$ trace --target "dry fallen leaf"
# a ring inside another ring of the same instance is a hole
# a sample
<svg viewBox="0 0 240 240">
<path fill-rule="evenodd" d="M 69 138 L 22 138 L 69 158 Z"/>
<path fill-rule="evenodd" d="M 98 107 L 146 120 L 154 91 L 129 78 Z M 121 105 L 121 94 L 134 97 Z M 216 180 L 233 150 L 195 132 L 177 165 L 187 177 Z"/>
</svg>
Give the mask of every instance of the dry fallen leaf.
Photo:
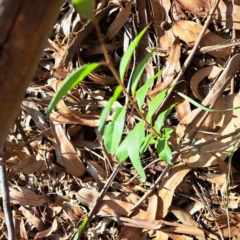
<svg viewBox="0 0 240 240">
<path fill-rule="evenodd" d="M 77 154 L 72 144 L 68 139 L 65 134 L 62 127 L 59 123 L 52 121 L 51 120 L 51 124 L 53 132 L 53 133 L 57 142 L 58 149 L 55 150 L 59 151 L 61 155 L 63 162 L 65 168 L 68 173 L 76 177 L 82 176 L 85 172 L 85 167 L 82 162 L 80 158 Z"/>
<path fill-rule="evenodd" d="M 191 21 L 179 20 L 180 21 L 176 21 L 172 28 L 172 30 L 175 36 L 178 36 L 181 40 L 185 41 L 188 46 L 192 47 L 198 38 L 199 34 L 202 29 L 202 25 L 195 23 Z M 214 33 L 209 30 L 207 30 L 200 44 L 201 47 L 215 45 L 220 44 L 226 41 L 225 39 Z M 213 51 L 207 53 L 217 58 L 221 58 L 225 60 L 229 57 L 230 52 L 230 48 L 228 47 L 229 48 L 221 49 L 218 51 Z"/>
<path fill-rule="evenodd" d="M 126 3 L 126 7 L 122 9 L 120 9 L 120 11 L 118 15 L 115 19 L 110 26 L 107 31 L 106 36 L 107 41 L 110 41 L 120 30 L 124 25 L 128 18 L 131 12 L 132 2 L 130 1 Z"/>
<path fill-rule="evenodd" d="M 51 236 L 51 233 L 57 230 L 58 224 L 56 219 L 54 219 L 52 223 L 51 227 L 50 227 L 47 229 L 36 234 L 36 235 L 34 239 L 34 240 L 37 239 L 42 239 L 49 236 L 50 234 Z"/>
<path fill-rule="evenodd" d="M 11 187 L 10 188 L 10 193 L 9 191 L 10 197 L 10 202 L 12 202 L 14 204 L 24 205 L 35 206 L 44 206 L 46 203 L 46 198 L 43 196 L 38 195 L 34 192 L 24 187 L 18 188 L 21 191 L 18 191 L 15 189 Z M 2 189 L 0 192 L 0 196 L 2 196 Z"/>
<path fill-rule="evenodd" d="M 176 72 L 176 68 L 180 58 L 180 50 L 181 50 L 180 46 L 180 42 L 178 37 L 177 37 L 174 42 L 172 46 L 170 51 L 169 56 L 167 59 L 166 66 L 163 71 L 161 75 L 159 76 L 158 83 L 154 88 L 154 89 L 148 92 L 148 97 L 152 99 L 159 93 L 166 89 L 167 88 L 171 85 L 174 79 Z"/>
<path fill-rule="evenodd" d="M 27 218 L 30 223 L 34 225 L 34 226 L 38 231 L 42 231 L 46 230 L 46 226 L 42 221 L 41 219 L 37 217 L 28 210 L 22 206 L 19 209 L 23 215 Z"/>
<path fill-rule="evenodd" d="M 162 181 L 158 189 L 157 193 L 159 198 L 157 212 L 157 219 L 161 219 L 165 217 L 171 204 L 174 193 L 175 190 L 180 183 L 188 172 L 190 171 L 190 168 L 184 163 L 179 163 L 174 166 L 173 166 L 171 171 L 170 172 L 168 177 Z"/>
<path fill-rule="evenodd" d="M 211 80 L 218 76 L 218 74 L 220 74 L 223 69 L 219 68 L 221 67 L 213 66 L 208 66 L 210 67 L 203 68 L 197 71 L 192 77 L 190 81 L 190 86 L 193 93 L 198 100 L 202 101 L 205 97 L 201 96 L 201 95 L 199 92 L 199 83 L 204 80 L 203 79 L 207 77 L 210 81 Z M 208 94 L 207 92 L 206 96 Z"/>
</svg>

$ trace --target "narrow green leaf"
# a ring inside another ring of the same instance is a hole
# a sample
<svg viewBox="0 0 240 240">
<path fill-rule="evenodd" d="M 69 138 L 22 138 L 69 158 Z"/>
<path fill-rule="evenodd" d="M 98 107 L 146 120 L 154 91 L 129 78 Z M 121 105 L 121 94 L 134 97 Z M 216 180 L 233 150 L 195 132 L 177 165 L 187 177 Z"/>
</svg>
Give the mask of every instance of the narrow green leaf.
<svg viewBox="0 0 240 240">
<path fill-rule="evenodd" d="M 86 225 L 88 219 L 88 215 L 86 214 L 82 222 L 75 235 L 73 240 L 78 240 L 79 236 L 81 235 L 82 231 L 83 230 L 85 225 Z"/>
<path fill-rule="evenodd" d="M 144 124 L 143 120 L 137 124 L 129 134 L 127 137 L 127 149 L 129 157 L 134 167 L 142 178 L 146 180 L 146 176 L 141 164 L 140 159 L 140 150 L 145 138 L 145 133 Z"/>
<path fill-rule="evenodd" d="M 170 114 L 172 110 L 177 104 L 174 104 L 170 106 L 170 108 L 160 113 L 156 121 L 155 122 L 154 128 L 157 132 L 161 132 L 160 131 L 164 124 L 168 115 Z"/>
<path fill-rule="evenodd" d="M 104 138 L 104 143 L 107 151 L 112 155 L 114 155 L 115 154 L 121 140 L 124 127 L 126 111 L 126 105 L 125 107 L 117 108 L 115 113 L 113 117 L 113 122 L 110 123 L 106 126 L 105 127 L 103 136 Z"/>
<path fill-rule="evenodd" d="M 148 146 L 149 146 L 150 142 L 153 137 L 152 133 L 151 133 L 147 135 L 144 140 L 143 144 L 141 146 L 140 150 L 140 154 L 142 154 L 146 151 Z"/>
<path fill-rule="evenodd" d="M 172 165 L 171 161 L 172 157 L 172 153 L 170 147 L 168 145 L 168 139 L 164 138 L 162 139 L 160 139 L 155 145 L 155 147 L 157 151 L 160 158 L 170 165 Z"/>
<path fill-rule="evenodd" d="M 175 90 L 175 91 L 177 94 L 191 103 L 195 106 L 205 111 L 210 112 L 220 112 L 231 111 L 237 109 L 239 109 L 240 107 L 240 106 L 232 108 L 225 109 L 223 110 L 211 109 L 206 107 L 201 104 L 198 103 L 186 95 L 182 93 Z"/>
<path fill-rule="evenodd" d="M 142 109 L 142 106 L 148 90 L 151 84 L 162 72 L 162 70 L 159 71 L 152 77 L 148 79 L 144 85 L 140 88 L 138 90 L 136 94 L 137 104 L 138 102 L 139 109 Z"/>
<path fill-rule="evenodd" d="M 94 0 L 73 0 L 73 3 L 76 9 L 80 14 L 84 15 L 87 19 L 92 20 L 93 20 L 94 14 L 93 16 L 94 4 Z"/>
<path fill-rule="evenodd" d="M 127 49 L 122 58 L 120 62 L 119 70 L 120 78 L 123 81 L 126 70 L 128 65 L 130 61 L 134 51 L 142 37 L 145 33 L 147 30 L 148 26 L 142 30 L 132 42 Z"/>
<path fill-rule="evenodd" d="M 153 114 L 154 114 L 162 101 L 163 101 L 167 94 L 168 89 L 163 90 L 161 93 L 160 93 L 151 101 L 149 105 L 149 109 L 146 117 L 146 120 L 151 124 Z"/>
<path fill-rule="evenodd" d="M 94 71 L 100 64 L 98 63 L 92 63 L 90 64 L 86 64 L 77 69 L 67 76 L 65 80 L 62 83 L 54 96 L 51 101 L 48 107 L 46 117 L 48 118 L 50 114 L 50 112 L 54 109 L 56 105 L 62 98 L 62 97 L 66 95 L 68 91 L 72 89 L 79 83 L 90 73 Z"/>
<path fill-rule="evenodd" d="M 101 134 L 103 134 L 105 125 L 105 122 L 107 118 L 113 104 L 115 102 L 122 91 L 122 87 L 120 86 L 121 85 L 117 86 L 114 92 L 112 97 L 109 100 L 107 104 L 104 108 L 102 112 L 100 117 L 100 121 L 99 125 L 98 130 L 100 133 Z"/>
<path fill-rule="evenodd" d="M 127 140 L 128 135 L 121 143 L 118 148 L 116 152 L 116 156 L 118 160 L 119 163 L 121 163 L 127 159 L 128 157 L 128 149 L 127 151 L 128 138 Z"/>
<path fill-rule="evenodd" d="M 134 96 L 136 91 L 136 89 L 142 74 L 149 59 L 152 55 L 155 49 L 154 50 L 147 54 L 141 62 L 135 71 L 133 75 L 132 80 L 131 88 L 132 96 Z"/>
</svg>

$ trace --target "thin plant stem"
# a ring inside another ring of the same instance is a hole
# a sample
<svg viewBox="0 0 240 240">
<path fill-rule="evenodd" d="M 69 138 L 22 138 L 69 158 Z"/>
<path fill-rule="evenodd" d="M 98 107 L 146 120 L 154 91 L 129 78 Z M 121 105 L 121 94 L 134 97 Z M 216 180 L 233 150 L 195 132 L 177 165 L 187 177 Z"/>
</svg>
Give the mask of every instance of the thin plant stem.
<svg viewBox="0 0 240 240">
<path fill-rule="evenodd" d="M 100 44 L 106 61 L 106 63 L 110 70 L 120 86 L 121 86 L 124 93 L 131 103 L 134 108 L 146 124 L 156 135 L 160 137 L 160 133 L 158 133 L 146 119 L 145 117 L 137 106 L 133 99 L 128 92 L 125 86 L 124 85 L 123 80 L 122 82 L 113 64 L 108 55 L 106 47 L 104 43 L 103 39 L 98 22 L 96 19 L 94 23 L 95 25 L 95 27 Z"/>
</svg>

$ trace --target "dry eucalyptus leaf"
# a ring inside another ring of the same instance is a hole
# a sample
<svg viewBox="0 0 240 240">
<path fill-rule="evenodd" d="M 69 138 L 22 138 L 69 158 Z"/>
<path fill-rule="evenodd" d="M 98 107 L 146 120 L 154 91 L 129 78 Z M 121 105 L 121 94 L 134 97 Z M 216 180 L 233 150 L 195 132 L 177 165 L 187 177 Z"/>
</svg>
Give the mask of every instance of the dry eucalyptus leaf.
<svg viewBox="0 0 240 240">
<path fill-rule="evenodd" d="M 64 167 L 65 167 L 67 172 L 72 175 L 76 177 L 78 177 L 84 175 L 85 171 L 85 167 L 80 158 L 77 154 L 72 144 L 68 139 L 64 132 L 62 127 L 59 123 L 52 121 L 51 122 L 52 130 L 57 143 L 58 149 L 54 149 L 60 153 L 63 161 Z"/>
<path fill-rule="evenodd" d="M 199 93 L 199 83 L 204 80 L 203 79 L 207 77 L 210 80 L 214 79 L 223 69 L 219 67 L 215 66 L 208 66 L 210 67 L 203 68 L 197 71 L 192 77 L 190 81 L 190 86 L 192 91 L 196 98 L 201 101 L 205 98 Z"/>
<path fill-rule="evenodd" d="M 169 207 L 170 207 L 174 193 L 175 190 L 180 183 L 188 172 L 190 171 L 190 168 L 184 163 L 179 163 L 172 167 L 168 177 L 162 181 L 159 187 L 157 192 L 159 199 L 158 203 L 157 216 L 160 219 L 164 218 L 167 215 Z"/>
</svg>

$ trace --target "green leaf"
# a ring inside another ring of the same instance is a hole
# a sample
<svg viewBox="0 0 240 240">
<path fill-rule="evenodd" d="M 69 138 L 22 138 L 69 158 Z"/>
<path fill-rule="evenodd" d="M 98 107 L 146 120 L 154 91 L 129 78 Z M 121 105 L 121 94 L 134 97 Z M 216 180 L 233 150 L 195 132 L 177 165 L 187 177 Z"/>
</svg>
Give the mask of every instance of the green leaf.
<svg viewBox="0 0 240 240">
<path fill-rule="evenodd" d="M 172 157 L 172 153 L 170 147 L 168 145 L 168 139 L 164 138 L 162 139 L 160 139 L 155 145 L 155 147 L 157 151 L 160 158 L 170 165 L 172 165 L 171 161 Z"/>
<path fill-rule="evenodd" d="M 127 49 L 122 58 L 120 62 L 119 70 L 120 78 L 123 81 L 126 70 L 128 65 L 130 61 L 134 51 L 142 37 L 145 33 L 146 32 L 148 27 L 145 27 L 137 36 L 132 42 Z"/>
<path fill-rule="evenodd" d="M 171 137 L 169 136 L 175 131 L 171 128 L 165 127 L 164 129 L 163 127 L 162 134 L 163 138 L 166 138 L 167 140 Z"/>
<path fill-rule="evenodd" d="M 78 240 L 79 236 L 81 235 L 82 231 L 83 230 L 85 225 L 86 225 L 88 219 L 88 215 L 86 214 L 80 226 L 75 235 L 73 240 Z"/>
<path fill-rule="evenodd" d="M 126 111 L 126 105 L 125 107 L 117 108 L 115 113 L 113 117 L 113 122 L 110 123 L 106 126 L 105 127 L 103 136 L 104 138 L 104 143 L 107 151 L 112 155 L 114 155 L 115 154 L 121 140 L 122 135 L 124 127 Z"/>
<path fill-rule="evenodd" d="M 167 95 L 168 88 L 164 90 L 160 93 L 151 101 L 149 105 L 149 109 L 146 117 L 146 119 L 151 125 L 152 119 L 153 114 L 156 112 L 156 111 L 160 104 L 164 99 Z"/>
<path fill-rule="evenodd" d="M 72 89 L 80 82 L 90 73 L 94 71 L 100 64 L 98 63 L 93 63 L 89 64 L 86 64 L 77 69 L 67 76 L 65 80 L 62 83 L 54 96 L 51 101 L 48 107 L 46 117 L 48 118 L 50 113 L 55 107 L 58 102 L 62 99 L 62 97 L 66 95 L 68 91 Z"/>
<path fill-rule="evenodd" d="M 121 143 L 116 152 L 116 156 L 118 160 L 119 163 L 121 163 L 127 159 L 128 157 L 128 152 L 127 148 L 128 138 L 127 140 L 128 135 Z"/>
<path fill-rule="evenodd" d="M 94 6 L 94 0 L 73 0 L 73 3 L 76 9 L 80 14 L 84 15 L 87 19 L 92 20 L 93 20 L 94 16 L 93 14 Z"/>
<path fill-rule="evenodd" d="M 137 104 L 138 102 L 139 109 L 142 109 L 142 106 L 148 90 L 151 84 L 162 72 L 162 70 L 159 71 L 152 77 L 148 79 L 144 85 L 140 88 L 138 90 L 136 94 Z"/>
<path fill-rule="evenodd" d="M 129 157 L 134 167 L 137 171 L 141 177 L 141 178 L 146 179 L 146 176 L 141 164 L 140 159 L 140 150 L 145 138 L 145 132 L 144 125 L 144 121 L 142 120 L 137 124 L 129 134 L 127 137 L 127 149 Z"/>
<path fill-rule="evenodd" d="M 211 109 L 206 107 L 201 104 L 198 103 L 189 97 L 182 93 L 175 90 L 175 91 L 177 94 L 191 103 L 195 106 L 205 111 L 210 112 L 220 112 L 231 111 L 237 109 L 239 109 L 240 107 L 240 106 L 232 108 L 225 109 L 223 110 Z"/>
<path fill-rule="evenodd" d="M 99 125 L 98 130 L 100 133 L 101 134 L 103 134 L 105 125 L 105 122 L 108 116 L 110 111 L 111 111 L 111 108 L 114 102 L 115 102 L 122 91 L 122 87 L 120 85 L 118 86 L 117 86 L 114 92 L 112 97 L 109 100 L 107 104 L 104 108 L 102 112 L 100 117 L 100 121 Z"/>
<path fill-rule="evenodd" d="M 142 154 L 146 151 L 148 146 L 149 146 L 150 142 L 153 137 L 152 133 L 151 133 L 147 135 L 144 140 L 143 144 L 141 146 L 140 150 L 140 154 Z"/>
<path fill-rule="evenodd" d="M 132 96 L 136 95 L 135 94 L 136 89 L 139 81 L 143 72 L 148 61 L 151 56 L 152 56 L 153 52 L 155 49 L 146 55 L 137 68 L 134 73 L 132 79 L 131 92 L 132 90 Z"/>
<path fill-rule="evenodd" d="M 157 132 L 161 132 L 160 131 L 164 124 L 168 115 L 170 114 L 172 110 L 177 104 L 174 104 L 170 106 L 170 108 L 160 113 L 156 121 L 155 122 L 154 128 Z"/>
</svg>

